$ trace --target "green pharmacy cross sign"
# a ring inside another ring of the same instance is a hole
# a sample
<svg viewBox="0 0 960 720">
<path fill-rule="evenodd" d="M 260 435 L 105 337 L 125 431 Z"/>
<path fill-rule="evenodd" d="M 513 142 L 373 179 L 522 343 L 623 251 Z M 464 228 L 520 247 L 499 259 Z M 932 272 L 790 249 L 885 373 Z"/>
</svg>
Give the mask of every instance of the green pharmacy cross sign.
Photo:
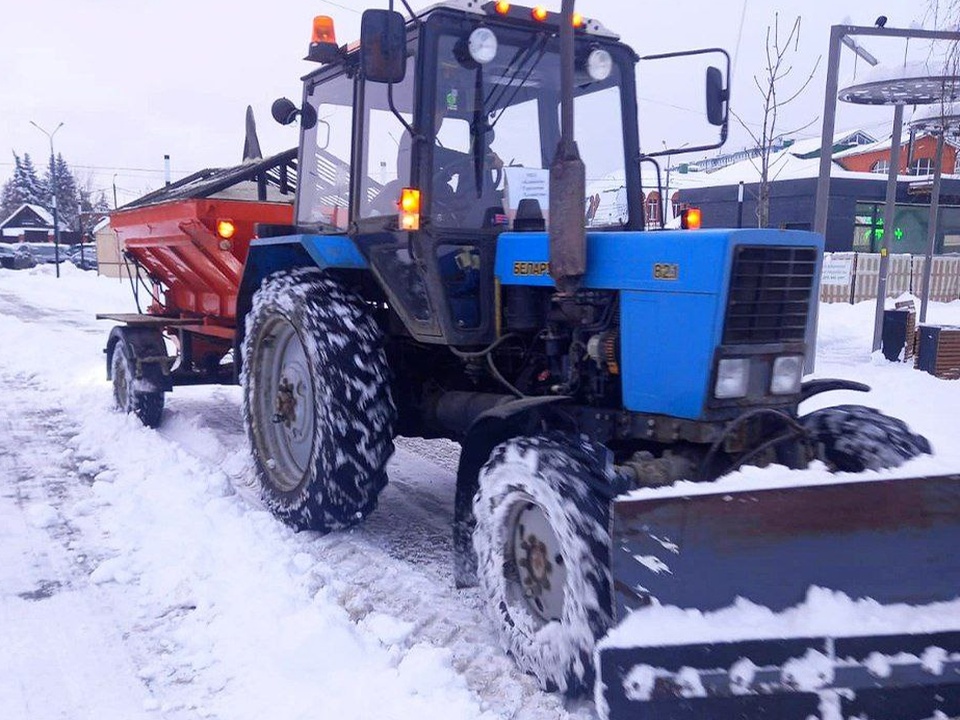
<svg viewBox="0 0 960 720">
<path fill-rule="evenodd" d="M 878 241 L 882 241 L 884 233 L 883 223 L 883 219 L 879 218 L 876 223 L 875 227 L 868 232 L 868 237 L 871 236 Z M 902 241 L 904 233 L 901 227 L 895 227 L 894 232 L 894 237 L 895 241 Z"/>
</svg>

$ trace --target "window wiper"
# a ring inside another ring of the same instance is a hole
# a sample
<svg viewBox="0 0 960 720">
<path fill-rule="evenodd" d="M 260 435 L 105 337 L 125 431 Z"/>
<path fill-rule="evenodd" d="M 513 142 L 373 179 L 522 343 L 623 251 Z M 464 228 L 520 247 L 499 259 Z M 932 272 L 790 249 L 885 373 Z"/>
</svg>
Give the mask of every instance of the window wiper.
<svg viewBox="0 0 960 720">
<path fill-rule="evenodd" d="M 474 165 L 474 178 L 478 198 L 482 196 L 483 185 L 484 148 L 486 135 L 493 130 L 520 90 L 525 84 L 546 53 L 547 35 L 534 38 L 527 47 L 519 48 L 510 61 L 502 77 L 508 78 L 505 84 L 493 87 L 489 96 L 483 97 L 483 66 L 479 64 L 476 71 L 475 98 L 484 98 L 483 103 L 475 103 L 471 126 L 472 150 Z M 493 121 L 487 121 L 485 108 L 490 107 L 496 108 L 507 92 L 512 89 L 512 93 Z M 526 73 L 518 83 L 518 78 L 526 68 Z M 533 58 L 533 63 L 528 63 Z"/>
<path fill-rule="evenodd" d="M 507 65 L 503 75 L 505 76 L 513 69 L 514 77 L 519 73 L 523 66 L 535 50 L 537 39 L 535 36 L 527 46 L 517 48 L 516 52 Z M 485 98 L 483 103 L 484 107 L 489 107 L 494 99 L 495 94 L 499 91 L 502 97 L 509 85 L 501 86 L 494 85 L 491 89 L 490 95 Z M 519 60 L 519 64 L 514 71 L 514 66 Z M 495 99 L 499 101 L 500 95 Z"/>
<path fill-rule="evenodd" d="M 528 69 L 522 80 L 516 84 L 510 97 L 500 110 L 495 119 L 488 124 L 488 129 L 493 130 L 503 115 L 507 108 L 511 106 L 518 93 L 524 86 L 546 53 L 546 37 L 544 37 L 537 57 Z M 509 87 L 515 83 L 516 76 L 511 77 Z M 522 66 L 522 64 L 517 71 L 518 75 Z"/>
<path fill-rule="evenodd" d="M 525 84 L 545 54 L 548 38 L 545 34 L 533 38 L 529 46 L 520 49 L 508 65 L 502 77 L 507 81 L 492 89 L 490 96 L 485 101 L 484 106 L 496 108 L 508 91 L 512 89 L 513 93 L 508 101 L 503 104 L 497 117 L 489 126 L 491 130 L 499 120 L 506 108 L 510 106 L 517 93 Z M 518 83 L 518 78 L 526 68 L 526 73 Z M 528 61 L 536 56 L 533 62 L 527 67 Z"/>
</svg>

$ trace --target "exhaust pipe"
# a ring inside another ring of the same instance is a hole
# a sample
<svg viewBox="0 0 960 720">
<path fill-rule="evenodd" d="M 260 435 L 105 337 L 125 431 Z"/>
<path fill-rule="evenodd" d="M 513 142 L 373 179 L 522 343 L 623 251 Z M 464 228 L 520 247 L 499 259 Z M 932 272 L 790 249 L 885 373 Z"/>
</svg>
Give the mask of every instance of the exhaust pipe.
<svg viewBox="0 0 960 720">
<path fill-rule="evenodd" d="M 585 195 L 585 167 L 581 159 L 575 142 L 573 96 L 574 74 L 574 40 L 573 15 L 575 0 L 562 0 L 560 39 L 561 81 L 561 137 L 555 157 L 550 169 L 549 216 L 550 273 L 561 296 L 570 296 L 578 290 L 586 270 Z"/>
</svg>

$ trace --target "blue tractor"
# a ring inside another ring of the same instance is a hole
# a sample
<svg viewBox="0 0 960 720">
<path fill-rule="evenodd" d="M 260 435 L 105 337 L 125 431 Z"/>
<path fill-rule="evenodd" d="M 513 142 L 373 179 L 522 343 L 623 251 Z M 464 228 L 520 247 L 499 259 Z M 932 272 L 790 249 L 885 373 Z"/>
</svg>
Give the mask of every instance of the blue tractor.
<svg viewBox="0 0 960 720">
<path fill-rule="evenodd" d="M 293 226 L 261 225 L 244 266 L 237 311 L 244 417 L 265 502 L 279 518 L 295 528 L 325 532 L 353 526 L 375 509 L 396 435 L 454 439 L 462 443 L 454 523 L 457 583 L 479 584 L 504 647 L 547 689 L 596 695 L 600 713 L 616 717 L 806 717 L 824 714 L 823 696 L 834 692 L 844 716 L 916 718 L 958 714 L 956 632 L 924 638 L 892 630 L 883 637 L 799 637 L 649 646 L 640 641 L 603 644 L 611 630 L 654 605 L 713 611 L 744 597 L 777 612 L 803 601 L 810 585 L 889 603 L 952 600 L 958 592 L 958 478 L 842 483 L 814 487 L 711 490 L 713 482 L 746 464 L 802 468 L 814 458 L 847 473 L 894 466 L 931 450 L 926 440 L 875 409 L 846 405 L 800 415 L 800 401 L 826 389 L 867 389 L 853 382 L 802 380 L 816 301 L 824 240 L 814 233 L 768 229 L 645 231 L 635 71 L 639 56 L 599 22 L 576 14 L 567 0 L 562 13 L 483 0 L 451 0 L 405 18 L 393 9 L 364 12 L 360 44 L 339 46 L 329 18 L 317 18 L 308 57 L 320 66 L 304 78 L 302 102 L 278 99 L 272 113 L 284 125 L 300 120 L 298 183 Z M 585 168 L 590 177 L 608 177 L 626 188 L 622 217 L 585 223 Z M 932 646 L 946 648 L 948 672 L 925 673 L 919 660 L 884 677 L 865 670 L 868 653 L 915 653 Z M 782 668 L 816 650 L 838 671 L 812 689 L 784 679 Z M 705 116 L 725 137 L 729 94 L 722 67 L 707 70 Z M 731 688 L 728 669 L 747 657 L 755 665 L 754 681 Z M 906 710 L 870 715 L 898 698 L 907 698 Z M 692 672 L 704 679 L 693 693 L 681 680 Z"/>
</svg>

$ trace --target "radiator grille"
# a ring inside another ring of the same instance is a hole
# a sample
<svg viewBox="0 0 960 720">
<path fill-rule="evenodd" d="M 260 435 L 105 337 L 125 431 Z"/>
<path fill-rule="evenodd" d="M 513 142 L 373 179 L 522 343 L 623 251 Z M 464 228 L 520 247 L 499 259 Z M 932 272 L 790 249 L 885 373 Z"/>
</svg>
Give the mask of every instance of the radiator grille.
<svg viewBox="0 0 960 720">
<path fill-rule="evenodd" d="M 816 249 L 807 247 L 761 246 L 738 246 L 735 250 L 723 338 L 723 344 L 754 344 L 804 341 L 808 313 L 816 266 Z"/>
</svg>

